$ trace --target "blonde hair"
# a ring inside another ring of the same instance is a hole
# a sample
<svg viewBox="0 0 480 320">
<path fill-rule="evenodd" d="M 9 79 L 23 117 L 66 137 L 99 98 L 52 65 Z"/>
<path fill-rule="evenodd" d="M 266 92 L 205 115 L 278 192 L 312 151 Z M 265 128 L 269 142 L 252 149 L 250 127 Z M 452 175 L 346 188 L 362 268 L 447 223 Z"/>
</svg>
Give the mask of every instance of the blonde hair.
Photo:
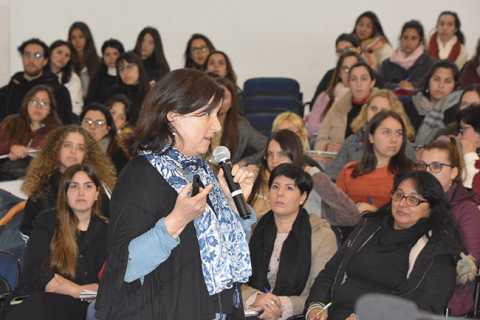
<svg viewBox="0 0 480 320">
<path fill-rule="evenodd" d="M 272 124 L 272 132 L 276 132 L 282 123 L 287 120 L 297 129 L 297 134 L 302 142 L 303 150 L 304 155 L 308 149 L 310 149 L 308 137 L 308 133 L 305 127 L 305 124 L 302 118 L 298 115 L 294 113 L 288 111 L 280 114 L 275 118 Z"/>
<path fill-rule="evenodd" d="M 355 134 L 358 131 L 364 126 L 368 124 L 367 115 L 367 110 L 373 100 L 377 97 L 382 97 L 388 99 L 393 112 L 397 113 L 401 118 L 405 125 L 408 140 L 413 141 L 415 136 L 415 130 L 411 124 L 408 115 L 406 114 L 402 104 L 397 97 L 391 90 L 386 89 L 382 89 L 371 94 L 371 95 L 367 101 L 363 106 L 358 116 L 354 119 L 350 125 L 350 126 Z"/>
</svg>

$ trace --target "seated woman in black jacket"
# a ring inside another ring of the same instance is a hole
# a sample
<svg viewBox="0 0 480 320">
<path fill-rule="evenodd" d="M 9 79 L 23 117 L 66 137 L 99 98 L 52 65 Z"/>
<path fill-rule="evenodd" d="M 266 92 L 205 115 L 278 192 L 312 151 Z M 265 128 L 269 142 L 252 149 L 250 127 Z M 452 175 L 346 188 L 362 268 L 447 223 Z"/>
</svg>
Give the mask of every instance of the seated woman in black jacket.
<svg viewBox="0 0 480 320">
<path fill-rule="evenodd" d="M 129 159 L 125 152 L 118 144 L 116 138 L 116 131 L 115 123 L 111 114 L 107 107 L 101 104 L 93 103 L 85 107 L 79 117 L 79 123 L 95 140 L 110 159 L 115 167 L 117 175 L 118 176 L 123 168 L 128 163 Z"/>
<path fill-rule="evenodd" d="M 307 319 L 354 320 L 353 308 L 357 298 L 366 293 L 379 293 L 400 296 L 415 302 L 420 309 L 438 314 L 443 313 L 455 289 L 456 281 L 456 261 L 464 249 L 459 231 L 453 219 L 448 201 L 441 185 L 435 177 L 428 172 L 416 171 L 408 171 L 397 175 L 392 194 L 391 202 L 383 206 L 376 212 L 365 214 L 363 219 L 339 250 L 320 273 L 312 286 L 306 303 L 307 311 Z M 473 259 L 462 254 L 463 260 L 468 260 L 470 268 L 466 278 L 475 275 L 476 267 Z M 332 301 L 332 306 L 326 311 L 321 312 L 323 307 Z M 465 278 L 460 278 L 458 283 L 465 282 Z"/>
<path fill-rule="evenodd" d="M 115 39 L 109 39 L 103 43 L 101 50 L 102 50 L 102 57 L 100 66 L 95 76 L 91 82 L 89 88 L 87 97 L 85 103 L 86 104 L 92 103 L 97 101 L 103 91 L 107 88 L 115 85 L 116 81 L 117 71 L 116 66 L 116 62 L 118 57 L 125 52 L 123 44 L 119 41 Z"/>
<path fill-rule="evenodd" d="M 150 86 L 147 75 L 143 66 L 142 60 L 134 52 L 129 52 L 121 55 L 117 58 L 116 64 L 117 76 L 116 85 L 108 88 L 103 91 L 97 101 L 98 102 L 104 104 L 112 97 L 118 94 L 125 94 L 133 104 L 132 117 L 132 121 L 129 123 L 133 126 L 136 122 L 144 99 L 150 88 Z"/>
<path fill-rule="evenodd" d="M 85 164 L 75 164 L 65 171 L 60 182 L 60 188 L 56 209 L 48 209 L 42 212 L 35 221 L 30 243 L 26 252 L 24 269 L 18 285 L 15 290 L 7 299 L 3 319 L 85 319 L 88 302 L 79 299 L 83 290 L 98 291 L 98 274 L 106 258 L 107 221 L 100 211 L 100 196 L 101 182 L 93 167 Z M 24 301 L 16 305 L 15 301 Z"/>
<path fill-rule="evenodd" d="M 25 207 L 25 212 L 21 223 L 19 229 L 23 239 L 27 242 L 32 230 L 34 221 L 38 214 L 45 209 L 55 207 L 57 202 L 60 178 L 67 168 L 75 164 L 83 163 L 91 165 L 100 177 L 103 187 L 101 191 L 102 203 L 102 214 L 109 218 L 109 202 L 110 194 L 116 182 L 115 169 L 110 160 L 87 131 L 76 125 L 70 125 L 58 129 L 47 136 L 40 146 L 39 151 L 31 163 L 24 182 L 22 186 L 22 190 L 28 197 Z"/>
<path fill-rule="evenodd" d="M 138 55 L 142 60 L 149 81 L 154 84 L 158 79 L 170 71 L 170 68 L 166 60 L 160 35 L 157 29 L 150 27 L 146 27 L 140 32 L 133 52 Z"/>
<path fill-rule="evenodd" d="M 380 71 L 384 81 L 385 88 L 392 89 L 400 88 L 413 90 L 430 68 L 437 60 L 429 55 L 424 46 L 424 32 L 423 27 L 418 20 L 412 20 L 407 22 L 403 25 L 400 38 L 401 46 L 394 51 L 389 59 L 384 60 L 381 66 Z"/>
</svg>

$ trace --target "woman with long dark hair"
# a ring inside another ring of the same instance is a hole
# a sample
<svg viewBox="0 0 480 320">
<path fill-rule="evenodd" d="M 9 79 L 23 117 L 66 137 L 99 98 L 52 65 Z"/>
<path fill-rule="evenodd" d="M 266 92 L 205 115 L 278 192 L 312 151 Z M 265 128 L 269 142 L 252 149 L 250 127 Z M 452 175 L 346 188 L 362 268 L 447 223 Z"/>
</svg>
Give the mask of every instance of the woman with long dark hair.
<svg viewBox="0 0 480 320">
<path fill-rule="evenodd" d="M 67 169 L 60 180 L 58 199 L 55 208 L 51 208 L 42 212 L 35 221 L 31 239 L 26 252 L 24 269 L 14 293 L 7 297 L 7 308 L 10 312 L 6 319 L 85 319 L 88 306 L 88 302 L 80 299 L 83 290 L 98 291 L 98 274 L 101 269 L 106 257 L 106 245 L 108 225 L 106 218 L 100 213 L 100 191 L 102 187 L 100 178 L 92 167 L 86 164 L 76 164 Z M 30 296 L 17 306 L 9 302 L 26 295 Z"/>
<path fill-rule="evenodd" d="M 471 85 L 480 83 L 480 71 L 478 68 L 480 64 L 480 38 L 477 43 L 477 45 L 474 56 L 469 60 L 463 71 L 462 76 L 461 84 L 464 89 Z"/>
<path fill-rule="evenodd" d="M 393 186 L 393 180 L 395 175 L 400 172 L 412 169 L 414 164 L 412 160 L 408 159 L 405 153 L 407 141 L 405 126 L 401 117 L 393 111 L 383 111 L 376 114 L 370 121 L 366 130 L 364 145 L 364 149 L 361 160 L 353 162 L 347 163 L 340 173 L 336 182 L 337 186 L 349 196 L 357 205 L 370 203 L 372 211 L 388 202 L 390 197 L 389 193 Z"/>
<path fill-rule="evenodd" d="M 438 314 L 443 314 L 456 285 L 456 280 L 460 283 L 464 283 L 473 278 L 477 270 L 474 260 L 462 254 L 464 249 L 460 233 L 452 216 L 448 200 L 438 180 L 429 173 L 411 170 L 397 175 L 391 193 L 391 200 L 375 212 L 366 214 L 360 223 L 315 280 L 306 303 L 308 320 L 353 320 L 357 318 L 353 312 L 355 303 L 360 296 L 367 293 L 389 294 L 413 301 L 419 309 Z M 457 278 L 455 266 L 460 257 L 464 257 L 465 273 Z M 332 306 L 328 310 L 320 313 L 321 309 L 332 301 Z"/>
<path fill-rule="evenodd" d="M 74 49 L 72 53 L 72 61 L 74 70 L 79 76 L 82 82 L 83 97 L 86 97 L 88 92 L 90 82 L 95 76 L 100 65 L 100 59 L 97 53 L 93 37 L 89 28 L 84 22 L 75 22 L 70 26 L 68 33 L 68 41 Z"/>
<path fill-rule="evenodd" d="M 351 33 L 353 34 L 360 40 L 362 49 L 362 56 L 368 64 L 373 70 L 378 71 L 383 61 L 389 58 L 392 53 L 392 48 L 385 34 L 378 18 L 376 14 L 370 11 L 366 11 L 357 18 L 354 29 Z"/>
<path fill-rule="evenodd" d="M 440 60 L 447 59 L 455 63 L 460 71 L 462 69 L 467 60 L 468 54 L 465 44 L 465 39 L 461 29 L 460 31 L 461 24 L 457 13 L 450 11 L 443 11 L 439 15 L 435 32 L 426 39 L 426 46 L 429 53 L 432 57 Z"/>
<path fill-rule="evenodd" d="M 193 34 L 189 40 L 187 44 L 186 50 L 184 55 L 185 57 L 185 68 L 193 68 L 199 70 L 203 70 L 206 60 L 211 51 L 212 52 L 215 51 L 215 48 L 210 40 L 205 36 L 201 34 Z"/>
<path fill-rule="evenodd" d="M 132 118 L 131 125 L 135 124 L 138 118 L 142 104 L 146 96 L 150 89 L 149 81 L 141 60 L 134 52 L 128 52 L 120 55 L 117 59 L 116 67 L 117 71 L 116 81 L 116 85 L 108 88 L 103 91 L 98 99 L 98 102 L 104 104 L 113 96 L 119 94 L 125 94 L 133 104 L 132 113 L 131 111 Z"/>
<path fill-rule="evenodd" d="M 119 41 L 115 39 L 109 39 L 103 43 L 101 48 L 102 54 L 102 58 L 101 63 L 96 75 L 91 82 L 86 100 L 86 104 L 97 102 L 102 92 L 106 89 L 116 84 L 117 78 L 117 70 L 116 65 L 118 57 L 125 52 L 123 44 Z"/>
<path fill-rule="evenodd" d="M 143 65 L 148 77 L 148 79 L 152 84 L 171 70 L 166 60 L 160 35 L 157 29 L 150 27 L 145 27 L 140 33 L 137 39 L 135 47 L 133 51 L 142 59 Z"/>
<path fill-rule="evenodd" d="M 73 70 L 71 55 L 74 50 L 71 44 L 62 40 L 57 40 L 50 45 L 50 54 L 49 63 L 45 66 L 44 71 L 51 72 L 57 75 L 60 83 L 64 85 L 69 91 L 72 103 L 72 112 L 77 115 L 80 113 L 84 103 L 82 91 L 82 84 L 80 78 Z"/>
</svg>

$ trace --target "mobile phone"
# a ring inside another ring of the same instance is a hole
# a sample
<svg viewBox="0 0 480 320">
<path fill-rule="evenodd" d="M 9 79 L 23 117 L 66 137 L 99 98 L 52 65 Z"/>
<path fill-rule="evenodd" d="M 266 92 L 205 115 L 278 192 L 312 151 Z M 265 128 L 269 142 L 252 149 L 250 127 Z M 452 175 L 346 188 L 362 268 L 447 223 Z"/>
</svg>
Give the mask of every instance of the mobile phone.
<svg viewBox="0 0 480 320">
<path fill-rule="evenodd" d="M 199 192 L 200 184 L 200 179 L 199 175 L 195 174 L 193 178 L 192 193 L 191 191 L 192 197 L 196 196 Z"/>
</svg>

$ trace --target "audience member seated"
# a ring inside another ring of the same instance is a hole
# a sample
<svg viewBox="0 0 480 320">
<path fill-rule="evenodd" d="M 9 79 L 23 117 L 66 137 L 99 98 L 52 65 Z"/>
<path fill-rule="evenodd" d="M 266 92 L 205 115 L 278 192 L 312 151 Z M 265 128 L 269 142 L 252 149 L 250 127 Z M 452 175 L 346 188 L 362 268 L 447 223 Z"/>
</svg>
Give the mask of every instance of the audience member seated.
<svg viewBox="0 0 480 320">
<path fill-rule="evenodd" d="M 378 113 L 372 118 L 367 127 L 364 143 L 364 150 L 360 161 L 347 163 L 340 173 L 336 182 L 337 186 L 349 196 L 357 205 L 364 204 L 364 206 L 370 204 L 370 210 L 375 210 L 389 202 L 390 192 L 393 189 L 394 177 L 397 173 L 413 168 L 414 162 L 406 157 L 405 151 L 408 141 L 405 126 L 401 117 L 393 111 L 383 111 Z"/>
<path fill-rule="evenodd" d="M 475 84 L 469 86 L 463 90 L 458 103 L 456 107 L 456 118 L 458 118 L 459 112 L 467 108 L 472 105 L 480 104 L 480 84 Z M 436 139 L 442 135 L 457 135 L 459 132 L 460 126 L 458 119 L 452 122 L 445 126 L 437 130 L 436 134 L 434 135 L 434 139 Z"/>
<path fill-rule="evenodd" d="M 187 44 L 186 50 L 184 55 L 185 59 L 185 68 L 193 68 L 199 70 L 203 70 L 208 56 L 211 52 L 215 51 L 215 48 L 210 40 L 205 36 L 201 34 L 193 34 L 189 40 Z"/>
<path fill-rule="evenodd" d="M 472 182 L 475 175 L 479 172 L 478 167 L 476 164 L 480 158 L 479 159 L 480 149 L 480 102 L 467 108 L 457 114 L 457 121 L 460 122 L 458 134 L 458 138 L 461 145 L 461 154 L 462 152 L 465 167 L 463 173 L 461 170 L 463 185 L 467 188 L 472 188 Z M 474 186 L 473 187 L 477 192 L 477 197 L 480 193 L 480 190 Z"/>
<path fill-rule="evenodd" d="M 122 135 L 120 134 L 126 133 L 133 132 L 129 125 L 129 123 L 131 116 L 132 104 L 130 100 L 123 94 L 119 94 L 114 96 L 107 101 L 106 106 L 109 110 L 111 114 L 117 131 L 117 135 Z"/>
<path fill-rule="evenodd" d="M 253 233 L 249 246 L 252 260 L 252 275 L 247 285 L 242 285 L 242 295 L 245 309 L 263 310 L 272 319 L 286 319 L 291 316 L 303 313 L 305 302 L 315 278 L 337 250 L 336 238 L 328 222 L 314 214 L 310 214 L 302 207 L 312 188 L 312 177 L 300 167 L 290 164 L 281 164 L 272 171 L 269 182 L 271 205 L 271 210 L 261 218 Z"/>
<path fill-rule="evenodd" d="M 90 82 L 95 76 L 100 65 L 100 59 L 97 53 L 93 37 L 89 28 L 84 22 L 75 22 L 70 26 L 68 33 L 68 40 L 74 49 L 72 53 L 72 59 L 74 70 L 79 76 L 82 82 L 83 97 L 87 97 Z"/>
<path fill-rule="evenodd" d="M 79 117 L 79 125 L 89 133 L 99 145 L 101 149 L 105 152 L 108 158 L 110 158 L 116 170 L 117 176 L 119 175 L 124 166 L 128 163 L 129 159 L 124 150 L 118 145 L 116 137 L 117 132 L 113 118 L 106 106 L 96 103 L 92 103 L 85 107 Z"/>
<path fill-rule="evenodd" d="M 11 115 L 4 119 L 0 124 L 0 155 L 8 155 L 8 159 L 4 159 L 0 160 L 0 168 L 1 180 L 11 180 L 26 176 L 25 172 L 32 158 L 27 154 L 31 150 L 36 150 L 47 134 L 62 126 L 55 111 L 57 107 L 54 97 L 52 89 L 45 85 L 39 85 L 32 88 L 24 97 L 19 114 Z"/>
<path fill-rule="evenodd" d="M 78 75 L 73 70 L 71 56 L 73 49 L 70 43 L 61 40 L 57 40 L 49 47 L 50 55 L 49 63 L 45 66 L 44 71 L 56 74 L 60 83 L 64 85 L 68 90 L 70 95 L 72 106 L 72 112 L 78 115 L 80 113 L 84 103 L 83 98 L 81 81 Z"/>
<path fill-rule="evenodd" d="M 125 52 L 123 44 L 119 41 L 115 39 L 111 39 L 104 42 L 101 49 L 102 51 L 102 56 L 101 63 L 96 75 L 90 83 L 90 87 L 88 90 L 88 94 L 86 100 L 86 104 L 97 102 L 102 92 L 109 87 L 116 85 L 117 74 L 117 70 L 116 65 L 118 57 Z"/>
<path fill-rule="evenodd" d="M 454 136 L 447 137 L 443 136 L 438 140 L 434 141 L 427 146 L 421 156 L 420 162 L 416 166 L 418 170 L 427 171 L 436 177 L 442 186 L 450 203 L 453 216 L 459 228 L 467 251 L 474 257 L 476 261 L 480 261 L 480 235 L 478 231 L 480 228 L 480 212 L 477 206 L 475 191 L 466 188 L 462 185 L 461 174 L 463 167 L 462 155 L 459 149 L 460 145 Z M 451 308 L 451 315 L 457 317 L 473 311 L 474 307 L 472 284 L 468 283 L 458 287 L 449 303 L 448 307 Z"/>
<path fill-rule="evenodd" d="M 66 170 L 60 181 L 59 197 L 55 208 L 48 209 L 42 212 L 35 221 L 31 239 L 27 248 L 24 267 L 19 283 L 14 292 L 7 299 L 4 319 L 73 319 L 84 320 L 89 303 L 80 298 L 83 291 L 87 290 L 96 292 L 98 288 L 98 274 L 106 258 L 106 249 L 108 222 L 100 210 L 100 199 L 99 194 L 102 187 L 102 182 L 93 168 L 85 164 L 76 164 Z M 24 297 L 24 301 L 15 306 L 9 303 Z"/>
<path fill-rule="evenodd" d="M 309 138 L 314 141 L 322 123 L 327 113 L 331 108 L 334 102 L 339 98 L 345 95 L 350 90 L 349 81 L 349 76 L 350 68 L 359 62 L 363 62 L 363 60 L 356 51 L 347 51 L 340 56 L 335 69 L 334 70 L 328 88 L 317 96 L 311 108 L 311 112 L 305 116 L 305 121 L 307 125 L 308 133 Z"/>
<path fill-rule="evenodd" d="M 480 67 L 479 69 L 480 61 L 480 40 L 479 38 L 476 49 L 475 54 L 468 62 L 463 70 L 461 84 L 464 89 L 473 84 L 479 84 L 480 82 Z"/>
<path fill-rule="evenodd" d="M 334 182 L 346 164 L 353 161 L 360 161 L 363 153 L 365 133 L 368 124 L 375 114 L 381 111 L 392 111 L 396 113 L 401 117 L 406 128 L 406 136 L 409 141 L 413 141 L 415 134 L 414 130 L 410 123 L 408 116 L 405 112 L 403 106 L 396 96 L 391 90 L 383 89 L 372 94 L 363 106 L 359 115 L 352 121 L 351 126 L 354 133 L 345 139 L 340 150 L 329 166 L 326 168 L 325 172 Z M 406 154 L 409 159 L 416 162 L 415 153 L 410 143 L 406 143 Z"/>
<path fill-rule="evenodd" d="M 287 129 L 297 134 L 300 139 L 302 143 L 303 149 L 304 154 L 311 149 L 309 147 L 308 134 L 304 122 L 301 117 L 297 114 L 289 111 L 287 111 L 278 115 L 274 120 L 272 124 L 272 133 L 276 132 L 280 130 Z"/>
<path fill-rule="evenodd" d="M 400 38 L 401 46 L 394 50 L 390 58 L 383 61 L 380 72 L 385 82 L 385 87 L 389 89 L 396 89 L 398 88 L 410 90 L 414 93 L 414 89 L 431 67 L 437 60 L 433 58 L 425 51 L 424 42 L 424 29 L 418 20 L 411 20 L 403 25 Z"/>
<path fill-rule="evenodd" d="M 97 142 L 93 139 L 87 131 L 76 125 L 70 125 L 58 129 L 47 136 L 40 146 L 40 149 L 35 158 L 33 159 L 22 187 L 22 191 L 28 195 L 24 216 L 20 227 L 20 231 L 25 242 L 27 242 L 32 230 L 34 220 L 41 211 L 55 206 L 58 196 L 59 184 L 62 174 L 66 169 L 75 164 L 82 163 L 91 165 L 95 170 L 101 179 L 103 187 L 101 191 L 102 201 L 102 214 L 109 218 L 109 198 L 116 181 L 115 170 L 110 160 L 101 149 Z"/>
<path fill-rule="evenodd" d="M 384 33 L 383 29 L 378 18 L 375 13 L 368 11 L 361 14 L 356 20 L 354 29 L 351 33 L 354 35 L 360 40 L 362 49 L 362 56 L 368 64 L 373 70 L 378 71 L 383 61 L 389 58 L 392 53 L 392 48 Z"/>
<path fill-rule="evenodd" d="M 372 93 L 376 91 L 374 74 L 369 65 L 364 62 L 359 62 L 351 67 L 349 77 L 350 90 L 342 96 L 336 99 L 331 108 L 325 116 L 319 130 L 315 145 L 315 150 L 334 152 L 338 152 L 345 138 L 353 134 L 350 124 L 356 116 L 360 113 L 361 109 Z"/>
<path fill-rule="evenodd" d="M 212 51 L 208 56 L 204 65 L 205 71 L 207 73 L 214 73 L 221 77 L 226 78 L 233 82 L 236 88 L 237 94 L 237 99 L 238 111 L 240 115 L 244 115 L 243 98 L 243 92 L 241 88 L 237 84 L 237 77 L 229 58 L 224 52 L 218 51 Z"/>
<path fill-rule="evenodd" d="M 433 140 L 434 136 L 438 129 L 454 121 L 455 119 L 456 108 L 453 107 L 459 102 L 462 91 L 454 91 L 459 88 L 459 71 L 456 65 L 452 62 L 448 60 L 443 60 L 435 63 L 422 80 L 419 86 L 419 92 L 414 95 L 412 99 L 405 102 L 404 107 L 416 132 L 415 145 L 420 148 L 425 146 Z"/>
<path fill-rule="evenodd" d="M 160 35 L 157 29 L 150 27 L 146 27 L 140 32 L 133 52 L 138 55 L 142 59 L 143 65 L 150 83 L 155 83 L 157 80 L 170 71 L 170 68 L 166 60 Z"/>
<path fill-rule="evenodd" d="M 63 124 L 70 124 L 72 121 L 72 105 L 69 93 L 67 88 L 59 83 L 57 76 L 51 73 L 42 71 L 48 62 L 49 54 L 49 50 L 45 43 L 37 39 L 33 38 L 26 41 L 19 46 L 18 50 L 22 58 L 24 72 L 19 72 L 12 76 L 9 84 L 0 89 L 0 121 L 3 121 L 8 115 L 20 113 L 21 104 L 25 96 L 29 90 L 38 85 L 42 84 L 50 86 L 53 90 L 55 99 L 57 103 L 57 113 Z"/>
<path fill-rule="evenodd" d="M 441 60 L 447 59 L 455 63 L 460 71 L 467 61 L 468 53 L 465 44 L 464 36 L 460 29 L 461 24 L 457 14 L 455 12 L 447 11 L 440 13 L 437 23 L 436 30 L 432 35 L 426 37 L 426 48 L 430 55 L 436 59 Z"/>
<path fill-rule="evenodd" d="M 352 51 L 357 52 L 360 56 L 361 52 L 361 48 L 359 40 L 356 36 L 351 34 L 344 33 L 337 37 L 335 44 L 336 52 L 338 59 L 345 53 Z M 332 77 L 338 80 L 334 75 L 335 68 L 331 68 L 325 73 L 317 87 L 313 97 L 311 100 L 311 105 L 313 106 L 319 95 L 328 89 L 331 84 Z M 338 60 L 337 65 L 338 67 Z"/>
<path fill-rule="evenodd" d="M 130 52 L 128 53 L 124 53 L 117 58 L 116 69 L 117 67 L 117 80 L 116 85 L 108 88 L 103 91 L 99 97 L 98 102 L 104 104 L 113 96 L 119 94 L 124 94 L 132 102 L 133 106 L 131 113 L 132 118 L 131 123 L 132 127 L 135 124 L 138 118 L 143 101 L 145 97 L 150 89 L 150 85 L 142 61 L 136 54 Z"/>
<path fill-rule="evenodd" d="M 222 127 L 221 131 L 215 133 L 210 145 L 207 160 L 214 171 L 218 171 L 219 168 L 212 155 L 213 151 L 219 146 L 226 146 L 230 151 L 232 164 L 236 164 L 240 167 L 256 163 L 258 159 L 262 156 L 267 140 L 265 136 L 252 128 L 247 120 L 239 116 L 236 95 L 236 88 L 233 82 L 226 78 L 217 78 L 213 81 L 225 90 L 225 95 L 223 99 L 222 105 L 217 115 L 219 121 Z"/>
<path fill-rule="evenodd" d="M 366 293 L 378 293 L 395 295 L 413 301 L 419 309 L 438 314 L 444 314 L 447 304 L 455 289 L 456 277 L 455 263 L 461 254 L 463 246 L 460 233 L 452 216 L 448 200 L 439 181 L 429 173 L 416 171 L 409 171 L 396 177 L 390 201 L 376 212 L 368 213 L 343 245 L 320 273 L 312 286 L 306 303 L 307 313 L 306 319 L 311 320 L 316 319 L 343 320 L 357 319 L 353 312 L 355 303 L 360 296 Z M 476 266 L 470 262 L 471 267 L 467 276 L 474 277 Z M 329 310 L 317 315 L 329 302 L 333 302 Z M 456 280 L 467 282 L 462 278 Z"/>
</svg>

